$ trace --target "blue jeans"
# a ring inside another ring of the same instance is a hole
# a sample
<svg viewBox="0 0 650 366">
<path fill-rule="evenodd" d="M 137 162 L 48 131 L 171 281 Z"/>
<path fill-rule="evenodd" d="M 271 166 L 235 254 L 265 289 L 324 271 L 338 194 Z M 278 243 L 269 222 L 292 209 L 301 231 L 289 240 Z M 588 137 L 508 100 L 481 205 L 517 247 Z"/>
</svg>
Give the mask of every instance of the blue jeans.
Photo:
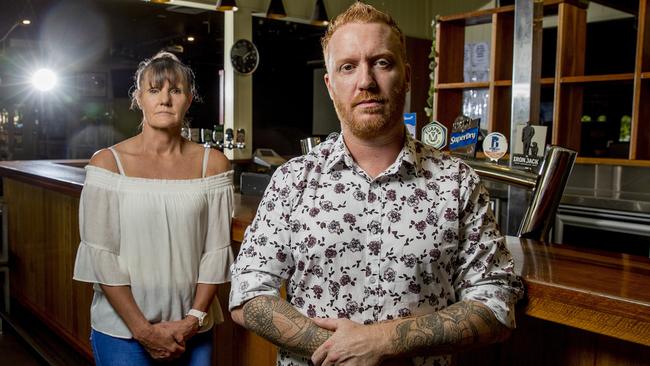
<svg viewBox="0 0 650 366">
<path fill-rule="evenodd" d="M 198 333 L 187 342 L 185 352 L 177 359 L 172 362 L 158 362 L 152 359 L 144 347 L 134 339 L 124 339 L 110 336 L 104 333 L 98 332 L 93 329 L 91 332 L 91 342 L 96 366 L 148 366 L 157 365 L 161 363 L 165 365 L 192 366 L 206 366 L 212 364 L 213 332 L 212 330 L 202 333 Z"/>
</svg>

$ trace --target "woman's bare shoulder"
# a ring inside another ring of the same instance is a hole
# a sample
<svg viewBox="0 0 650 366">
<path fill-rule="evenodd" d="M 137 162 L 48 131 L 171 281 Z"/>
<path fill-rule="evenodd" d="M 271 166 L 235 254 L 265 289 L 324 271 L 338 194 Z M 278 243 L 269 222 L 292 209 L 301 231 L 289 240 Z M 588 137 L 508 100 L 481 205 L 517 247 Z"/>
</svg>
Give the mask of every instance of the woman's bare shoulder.
<svg viewBox="0 0 650 366">
<path fill-rule="evenodd" d="M 119 171 L 116 160 L 111 151 L 107 148 L 98 150 L 98 151 L 94 153 L 89 162 L 89 166 L 90 165 L 105 169 L 115 173 L 119 173 Z"/>
<path fill-rule="evenodd" d="M 210 149 L 208 165 L 206 172 L 206 176 L 210 176 L 219 174 L 231 170 L 231 164 L 229 159 L 221 152 L 215 149 Z"/>
</svg>

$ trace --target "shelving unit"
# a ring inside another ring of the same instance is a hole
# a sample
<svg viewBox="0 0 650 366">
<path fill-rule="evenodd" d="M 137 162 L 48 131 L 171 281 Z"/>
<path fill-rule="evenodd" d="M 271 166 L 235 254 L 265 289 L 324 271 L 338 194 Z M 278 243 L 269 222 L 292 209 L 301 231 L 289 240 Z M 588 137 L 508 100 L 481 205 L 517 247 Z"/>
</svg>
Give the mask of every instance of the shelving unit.
<svg viewBox="0 0 650 366">
<path fill-rule="evenodd" d="M 579 83 L 605 82 L 616 81 L 634 81 L 634 73 L 626 73 L 624 74 L 616 74 L 600 75 L 578 76 L 568 76 L 560 78 L 560 83 L 564 84 Z"/>
<path fill-rule="evenodd" d="M 540 81 L 543 93 L 550 99 L 551 87 L 553 95 L 553 122 L 549 127 L 550 143 L 581 151 L 582 119 L 585 92 L 588 96 L 590 88 L 599 88 L 611 86 L 616 89 L 632 90 L 631 112 L 632 116 L 631 135 L 627 160 L 650 160 L 650 102 L 650 57 L 650 19 L 649 0 L 640 0 L 638 17 L 636 47 L 633 72 L 623 72 L 607 74 L 587 74 L 585 69 L 587 42 L 587 7 L 583 2 L 572 0 L 545 0 L 544 5 L 544 15 L 557 14 L 557 36 L 555 40 L 555 62 L 553 75 L 544 75 Z M 437 24 L 437 49 L 439 57 L 435 75 L 437 94 L 434 105 L 434 119 L 450 128 L 453 121 L 462 109 L 463 92 L 472 89 L 489 89 L 487 129 L 510 136 L 511 98 L 512 90 L 512 55 L 514 24 L 514 5 L 504 7 L 442 17 Z M 488 82 L 463 82 L 463 66 L 465 35 L 465 28 L 469 26 L 491 23 L 490 73 Z M 579 162 L 589 163 L 620 162 L 620 159 L 593 158 L 579 158 Z"/>
<path fill-rule="evenodd" d="M 636 58 L 634 84 L 634 103 L 632 121 L 632 142 L 630 148 L 630 154 L 632 158 L 650 160 L 650 61 L 650 0 L 641 0 L 639 5 L 638 26 Z"/>
</svg>

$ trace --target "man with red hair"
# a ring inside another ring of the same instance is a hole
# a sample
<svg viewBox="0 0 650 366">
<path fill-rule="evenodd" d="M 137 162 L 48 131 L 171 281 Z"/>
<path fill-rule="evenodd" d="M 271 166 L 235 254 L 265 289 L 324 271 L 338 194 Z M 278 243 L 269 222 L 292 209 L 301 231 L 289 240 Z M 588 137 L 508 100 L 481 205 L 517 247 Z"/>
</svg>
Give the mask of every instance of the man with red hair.
<svg viewBox="0 0 650 366">
<path fill-rule="evenodd" d="M 306 155 L 291 160 L 276 171 L 244 239 L 237 261 L 233 266 L 230 306 L 233 320 L 279 346 L 278 365 L 337 364 L 372 365 L 397 358 L 399 364 L 450 365 L 450 353 L 504 339 L 514 325 L 514 304 L 522 293 L 522 285 L 489 206 L 489 196 L 475 172 L 463 162 L 428 147 L 405 133 L 402 114 L 411 78 L 403 34 L 390 16 L 358 1 L 331 23 L 322 41 L 327 73 L 324 80 L 340 120 L 342 134 L 322 143 Z M 284 281 L 287 287 L 287 300 L 279 297 L 279 288 Z"/>
</svg>

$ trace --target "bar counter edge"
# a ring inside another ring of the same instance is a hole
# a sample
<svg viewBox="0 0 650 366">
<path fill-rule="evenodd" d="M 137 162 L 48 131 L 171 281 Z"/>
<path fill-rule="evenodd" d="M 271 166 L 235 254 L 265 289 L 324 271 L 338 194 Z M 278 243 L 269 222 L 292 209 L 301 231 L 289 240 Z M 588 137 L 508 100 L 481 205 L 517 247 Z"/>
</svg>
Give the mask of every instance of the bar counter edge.
<svg viewBox="0 0 650 366">
<path fill-rule="evenodd" d="M 640 361 L 650 355 L 650 258 L 587 250 L 511 237 L 507 237 L 507 245 L 515 258 L 516 272 L 522 276 L 526 287 L 526 297 L 517 306 L 519 328 L 525 327 L 557 338 L 553 343 L 565 342 L 567 347 L 581 350 L 581 355 L 556 347 L 563 357 L 538 361 L 570 364 L 577 359 L 607 362 L 612 361 Z M 35 212 L 27 213 L 28 208 L 15 209 L 11 205 L 27 205 L 45 214 L 29 224 L 38 225 L 33 233 L 23 233 L 15 223 L 9 223 L 10 255 L 20 257 L 19 263 L 27 260 L 21 246 L 31 247 L 39 232 L 54 239 L 41 244 L 47 246 L 58 245 L 64 248 L 59 250 L 43 249 L 49 257 L 38 259 L 29 266 L 43 265 L 43 272 L 27 273 L 31 267 L 20 268 L 16 262 L 12 264 L 12 297 L 31 311 L 55 307 L 44 314 L 36 314 L 80 351 L 87 353 L 87 330 L 83 329 L 89 322 L 87 311 L 92 291 L 82 284 L 74 284 L 54 289 L 44 288 L 56 281 L 46 280 L 51 276 L 69 284 L 71 280 L 71 266 L 78 243 L 78 217 L 75 211 L 85 175 L 83 160 L 52 161 L 12 161 L 0 162 L 0 175 L 4 180 L 5 201 L 9 206 L 11 220 L 13 208 L 32 218 Z M 260 198 L 236 194 L 232 230 L 233 247 L 236 253 L 245 231 L 256 211 Z M 216 334 L 227 333 L 225 343 L 242 348 L 267 348 L 271 345 L 240 329 L 230 321 Z M 263 352 L 255 351 L 257 360 L 247 360 L 245 354 L 216 357 L 218 365 L 227 365 L 258 363 L 275 357 L 273 349 Z M 501 350 L 486 359 L 485 355 L 480 356 L 480 363 L 510 361 L 516 363 L 516 357 Z M 80 307 L 70 309 L 70 305 L 58 305 L 57 296 L 68 296 Z M 51 261 L 59 259 L 67 263 L 61 268 L 52 268 Z M 461 364 L 475 363 L 477 359 L 460 356 Z M 227 294 L 225 290 L 220 295 L 221 306 L 226 308 Z M 26 192 L 16 193 L 16 187 L 27 183 Z M 521 347 L 520 340 L 509 340 L 511 346 Z M 55 192 L 53 198 L 42 196 L 47 191 Z M 33 288 L 18 290 L 15 286 L 29 286 Z M 517 329 L 512 337 L 520 333 L 527 331 Z M 46 216 L 59 209 L 56 216 Z M 80 320 L 74 316 L 83 313 Z M 218 341 L 218 346 L 224 346 L 224 342 Z M 63 317 L 50 322 L 54 317 Z M 609 347 L 615 350 L 605 352 Z"/>
</svg>

